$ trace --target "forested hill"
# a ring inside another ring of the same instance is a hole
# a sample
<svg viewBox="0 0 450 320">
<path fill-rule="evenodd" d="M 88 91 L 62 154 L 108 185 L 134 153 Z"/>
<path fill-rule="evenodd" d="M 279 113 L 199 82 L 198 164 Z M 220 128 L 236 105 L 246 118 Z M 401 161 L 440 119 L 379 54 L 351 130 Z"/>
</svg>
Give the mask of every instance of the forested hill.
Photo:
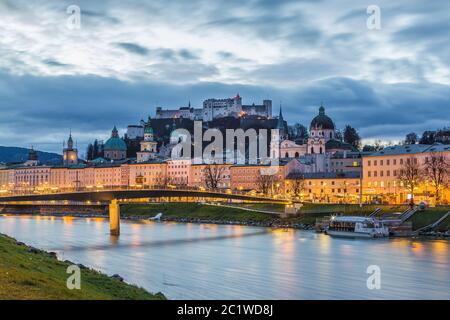
<svg viewBox="0 0 450 320">
<path fill-rule="evenodd" d="M 0 162 L 5 163 L 12 163 L 23 162 L 28 159 L 28 155 L 29 149 L 17 147 L 10 147 L 0 146 Z M 62 163 L 62 156 L 58 154 L 46 152 L 38 151 L 37 152 L 40 163 L 47 164 L 57 164 Z"/>
</svg>

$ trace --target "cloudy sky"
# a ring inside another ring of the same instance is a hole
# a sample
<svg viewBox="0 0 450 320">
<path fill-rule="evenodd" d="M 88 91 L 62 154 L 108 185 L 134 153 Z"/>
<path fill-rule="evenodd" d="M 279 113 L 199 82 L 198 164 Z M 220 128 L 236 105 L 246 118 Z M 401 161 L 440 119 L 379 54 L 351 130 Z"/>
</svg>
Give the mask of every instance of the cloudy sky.
<svg viewBox="0 0 450 320">
<path fill-rule="evenodd" d="M 349 123 L 358 129 L 364 139 L 401 140 L 407 132 L 439 128 L 450 124 L 450 43 L 448 33 L 450 29 L 450 2 L 405 0 L 400 1 L 292 0 L 172 0 L 122 1 L 0 0 L 0 145 L 28 146 L 33 145 L 40 149 L 60 152 L 62 141 L 71 130 L 83 153 L 87 143 L 95 138 L 106 139 L 115 124 L 124 132 L 126 126 L 154 114 L 155 106 L 172 107 L 186 106 L 190 99 L 193 106 L 200 106 L 204 99 L 214 97 L 230 97 L 239 92 L 246 104 L 272 98 L 275 107 L 282 103 L 285 117 L 290 123 L 298 122 L 308 125 L 322 101 L 328 113 L 340 128 Z M 377 5 L 381 10 L 381 30 L 367 29 L 368 5 Z M 74 4 L 81 8 L 81 29 L 67 28 L 67 7 Z"/>
</svg>

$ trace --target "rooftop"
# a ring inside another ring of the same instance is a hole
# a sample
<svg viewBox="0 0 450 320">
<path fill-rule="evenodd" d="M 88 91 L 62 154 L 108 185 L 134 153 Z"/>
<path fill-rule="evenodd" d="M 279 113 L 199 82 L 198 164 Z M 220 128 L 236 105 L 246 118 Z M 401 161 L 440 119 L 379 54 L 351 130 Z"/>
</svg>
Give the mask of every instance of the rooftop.
<svg viewBox="0 0 450 320">
<path fill-rule="evenodd" d="M 428 152 L 446 152 L 450 151 L 450 145 L 434 144 L 435 145 L 413 144 L 411 145 L 401 145 L 388 147 L 381 150 L 372 154 L 368 155 L 372 157 L 377 156 L 402 155 L 409 154 L 416 154 Z"/>
</svg>

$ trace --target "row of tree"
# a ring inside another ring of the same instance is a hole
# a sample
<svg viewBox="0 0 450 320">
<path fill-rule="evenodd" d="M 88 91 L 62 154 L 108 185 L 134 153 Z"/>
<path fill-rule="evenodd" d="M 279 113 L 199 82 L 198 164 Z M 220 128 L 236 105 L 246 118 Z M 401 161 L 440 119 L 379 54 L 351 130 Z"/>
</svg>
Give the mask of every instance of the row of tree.
<svg viewBox="0 0 450 320">
<path fill-rule="evenodd" d="M 87 148 L 86 155 L 86 160 L 93 160 L 99 157 L 103 157 L 103 150 L 102 145 L 98 142 L 97 138 L 94 142 L 95 143 L 90 143 Z"/>
<path fill-rule="evenodd" d="M 423 132 L 421 137 L 419 137 L 417 133 L 413 132 L 407 134 L 404 141 L 402 142 L 406 145 L 410 145 L 419 143 L 420 144 L 433 144 L 437 142 L 447 144 L 445 143 L 450 143 L 450 139 L 443 139 L 440 137 L 445 135 L 448 137 L 450 133 L 450 128 L 445 128 L 435 131 L 425 131 Z"/>
<path fill-rule="evenodd" d="M 436 203 L 439 204 L 441 199 L 441 191 L 449 187 L 450 183 L 450 160 L 442 153 L 430 153 L 423 164 L 421 164 L 416 157 L 410 157 L 403 165 L 399 174 L 399 179 L 411 195 L 411 204 L 414 204 L 414 195 L 418 187 L 424 183 L 427 182 L 433 187 Z"/>
</svg>

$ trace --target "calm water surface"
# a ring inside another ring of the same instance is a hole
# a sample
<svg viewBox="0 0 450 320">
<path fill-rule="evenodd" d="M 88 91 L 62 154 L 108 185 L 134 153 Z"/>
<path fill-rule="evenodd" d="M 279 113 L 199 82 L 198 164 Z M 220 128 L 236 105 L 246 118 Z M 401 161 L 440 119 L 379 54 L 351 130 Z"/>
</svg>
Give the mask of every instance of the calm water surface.
<svg viewBox="0 0 450 320">
<path fill-rule="evenodd" d="M 62 218 L 30 216 L 0 216 L 0 232 L 42 249 L 57 252 L 60 259 L 66 259 L 87 265 L 110 275 L 118 273 L 128 282 L 141 286 L 152 292 L 162 291 L 170 299 L 401 299 L 450 299 L 450 242 L 438 240 L 431 241 L 402 239 L 388 240 L 363 240 L 337 239 L 324 235 L 305 231 L 283 230 L 237 226 L 141 222 L 122 221 L 122 233 L 119 239 L 110 237 L 108 220 L 99 218 L 81 219 L 68 217 Z M 378 265 L 381 269 L 381 290 L 369 290 L 366 285 L 367 275 L 366 270 L 369 265 Z"/>
</svg>

